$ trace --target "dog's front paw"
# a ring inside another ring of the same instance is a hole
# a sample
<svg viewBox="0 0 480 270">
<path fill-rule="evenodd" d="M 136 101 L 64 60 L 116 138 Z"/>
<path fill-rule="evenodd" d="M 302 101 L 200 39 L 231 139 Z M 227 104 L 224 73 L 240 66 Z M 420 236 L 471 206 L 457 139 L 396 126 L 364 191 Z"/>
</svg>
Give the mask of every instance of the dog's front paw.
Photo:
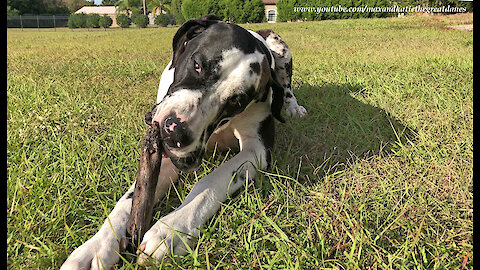
<svg viewBox="0 0 480 270">
<path fill-rule="evenodd" d="M 119 257 L 118 255 L 120 251 L 120 244 L 113 235 L 101 235 L 100 232 L 76 249 L 71 254 L 60 268 L 61 270 L 80 269 L 110 269 L 110 267 L 118 261 Z"/>
<path fill-rule="evenodd" d="M 307 112 L 305 108 L 303 106 L 296 104 L 288 104 L 290 105 L 286 107 L 286 113 L 289 117 L 294 118 L 299 118 L 305 116 Z"/>
<path fill-rule="evenodd" d="M 180 210 L 172 213 L 162 218 L 148 231 L 147 231 L 139 248 L 140 255 L 139 255 L 137 263 L 142 264 L 146 262 L 150 257 L 154 261 L 160 260 L 168 255 L 182 255 L 186 254 L 193 243 L 199 232 L 198 227 L 195 223 L 191 221 L 192 216 Z"/>
</svg>

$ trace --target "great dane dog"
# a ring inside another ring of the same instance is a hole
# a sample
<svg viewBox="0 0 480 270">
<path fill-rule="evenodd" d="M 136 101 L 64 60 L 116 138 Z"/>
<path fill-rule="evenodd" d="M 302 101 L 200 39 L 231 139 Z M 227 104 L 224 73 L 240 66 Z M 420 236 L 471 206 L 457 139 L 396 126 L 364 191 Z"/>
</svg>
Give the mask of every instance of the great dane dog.
<svg viewBox="0 0 480 270">
<path fill-rule="evenodd" d="M 205 151 L 214 147 L 220 150 L 235 149 L 240 150 L 236 155 L 196 183 L 181 205 L 174 211 L 158 220 L 145 234 L 139 247 L 138 263 L 142 265 L 147 259 L 160 260 L 166 256 L 185 254 L 199 234 L 199 229 L 220 207 L 227 197 L 245 185 L 246 181 L 255 177 L 256 169 L 265 169 L 269 166 L 274 140 L 274 118 L 283 122 L 280 112 L 284 105 L 288 116 L 300 117 L 306 114 L 305 108 L 298 105 L 291 88 L 292 66 L 292 56 L 285 42 L 271 30 L 250 31 L 235 24 L 222 22 L 214 15 L 208 15 L 201 18 L 187 21 L 178 29 L 173 39 L 173 57 L 161 75 L 156 106 L 145 118 L 148 125 L 154 121 L 159 123 L 165 153 L 162 159 L 161 170 L 156 188 L 155 201 L 159 201 L 177 180 L 179 170 L 191 171 L 200 164 Z M 108 269 L 119 260 L 119 254 L 125 247 L 128 221 L 132 205 L 134 183 L 120 199 L 98 232 L 72 253 L 64 263 L 61 269 Z"/>
</svg>

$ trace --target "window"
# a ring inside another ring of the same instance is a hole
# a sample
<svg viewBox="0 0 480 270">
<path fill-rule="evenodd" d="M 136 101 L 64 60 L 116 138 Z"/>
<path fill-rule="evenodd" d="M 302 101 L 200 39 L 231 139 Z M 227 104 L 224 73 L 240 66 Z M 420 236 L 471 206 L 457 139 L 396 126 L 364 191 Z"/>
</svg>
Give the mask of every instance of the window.
<svg viewBox="0 0 480 270">
<path fill-rule="evenodd" d="M 275 22 L 276 20 L 276 11 L 274 10 L 269 10 L 268 13 L 268 22 Z"/>
</svg>

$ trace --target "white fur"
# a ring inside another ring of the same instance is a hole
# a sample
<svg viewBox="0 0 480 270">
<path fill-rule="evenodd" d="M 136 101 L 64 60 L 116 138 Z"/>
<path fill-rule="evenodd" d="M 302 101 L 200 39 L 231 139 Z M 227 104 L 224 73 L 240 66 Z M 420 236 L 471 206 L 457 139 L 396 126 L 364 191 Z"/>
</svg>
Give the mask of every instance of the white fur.
<svg viewBox="0 0 480 270">
<path fill-rule="evenodd" d="M 285 100 L 284 106 L 285 106 L 286 115 L 292 118 L 301 117 L 305 116 L 307 114 L 307 110 L 302 106 L 298 104 L 296 99 L 293 95 L 289 100 Z"/>
<path fill-rule="evenodd" d="M 263 169 L 267 166 L 266 155 L 266 150 L 257 133 L 259 122 L 270 114 L 268 103 L 257 103 L 248 108 L 242 113 L 231 120 L 230 126 L 240 143 L 241 151 L 234 157 L 222 165 L 217 169 L 197 182 L 182 204 L 174 211 L 161 219 L 146 233 L 140 246 L 141 253 L 138 259 L 138 264 L 142 264 L 150 258 L 156 261 L 161 259 L 170 254 L 177 255 L 186 254 L 199 235 L 199 230 L 207 220 L 217 212 L 222 202 L 237 190 L 244 186 L 245 182 L 254 178 L 256 174 L 256 168 Z M 243 179 L 234 179 L 231 173 L 236 171 L 237 177 L 245 176 Z"/>
<path fill-rule="evenodd" d="M 291 60 L 292 56 L 290 50 L 282 44 L 280 36 L 275 33 L 271 33 L 265 40 L 261 35 L 251 30 L 247 31 L 259 40 L 268 48 L 269 48 L 272 59 L 275 59 L 272 63 L 272 69 L 274 69 L 276 64 L 278 66 L 283 66 Z M 301 117 L 305 116 L 307 112 L 305 108 L 297 103 L 297 100 L 292 91 L 291 88 L 284 89 L 286 95 L 288 91 L 291 95 L 291 97 L 284 97 L 284 106 L 287 116 L 294 118 L 297 117 Z M 280 58 L 274 57 L 271 51 L 276 53 L 281 56 Z M 278 61 L 274 66 L 273 62 L 277 62 Z M 280 82 L 283 84 L 286 82 Z M 277 39 L 274 38 L 277 37 Z"/>
<path fill-rule="evenodd" d="M 194 243 L 194 238 L 198 236 L 199 230 L 207 220 L 213 216 L 223 202 L 233 193 L 244 185 L 246 181 L 255 177 L 256 169 L 263 169 L 267 166 L 266 149 L 258 133 L 259 123 L 270 115 L 270 105 L 272 97 L 271 89 L 266 102 L 251 103 L 243 112 L 231 119 L 218 135 L 228 131 L 234 134 L 240 145 L 240 152 L 213 172 L 198 181 L 180 206 L 174 211 L 161 219 L 145 234 L 140 247 L 142 251 L 138 259 L 139 264 L 151 257 L 156 261 L 171 253 L 176 254 L 185 254 L 190 246 Z M 132 204 L 132 197 L 128 195 L 134 190 L 134 183 L 118 202 L 98 232 L 90 239 L 74 251 L 62 265 L 61 269 L 108 269 L 119 260 L 119 253 L 125 241 L 126 228 Z M 258 85 L 259 77 L 254 75 L 247 78 L 241 74 L 249 74 L 246 70 L 252 62 L 261 62 L 264 56 L 258 52 L 248 55 L 244 55 L 232 50 L 222 63 L 222 69 L 230 70 L 223 75 L 227 76 L 219 81 L 219 90 L 230 92 L 251 85 Z M 177 171 L 169 159 L 164 157 L 154 200 L 158 200 L 178 177 Z M 157 96 L 157 105 L 164 99 L 169 88 L 173 81 L 174 69 L 169 69 L 171 61 L 161 75 Z M 195 106 L 195 100 L 199 98 L 191 91 L 185 90 L 168 97 L 175 99 L 183 106 Z M 253 36 L 261 41 L 268 47 L 266 43 L 261 36 L 254 32 L 250 31 Z M 228 97 L 218 92 L 212 97 L 223 99 Z M 299 108 L 296 99 L 291 108 Z M 213 108 L 197 108 L 198 111 L 212 109 Z M 231 175 L 236 170 L 237 179 Z M 275 62 L 271 61 L 274 69 Z"/>
<path fill-rule="evenodd" d="M 249 74 L 250 64 L 255 63 L 259 63 L 261 65 L 264 55 L 257 51 L 251 54 L 245 54 L 234 47 L 233 49 L 223 52 L 223 59 L 219 64 L 221 72 L 221 78 L 215 87 L 217 93 L 213 96 L 216 98 L 222 103 L 234 94 L 239 93 L 248 88 L 252 87 L 258 87 L 260 80 L 260 76 L 255 73 L 250 76 L 245 76 L 245 74 Z"/>
<path fill-rule="evenodd" d="M 107 268 L 117 262 L 119 258 L 118 254 L 120 249 L 120 242 L 126 237 L 126 227 L 130 214 L 132 203 L 132 199 L 127 197 L 128 192 L 133 192 L 135 186 L 135 182 L 127 192 L 118 202 L 98 232 L 90 239 L 75 250 L 72 253 L 60 268 L 61 270 L 80 269 L 100 269 Z"/>
<path fill-rule="evenodd" d="M 170 61 L 162 73 L 158 89 L 156 102 L 157 104 L 161 102 L 167 93 L 168 90 L 174 79 L 174 73 L 175 69 L 169 69 L 172 63 L 172 61 Z"/>
<path fill-rule="evenodd" d="M 247 30 L 250 34 L 263 43 L 265 47 L 269 48 L 267 42 L 266 44 L 266 40 L 260 35 L 254 31 L 251 30 Z M 275 63 L 274 58 L 271 52 L 269 52 L 270 54 L 271 64 L 271 68 L 274 69 L 275 67 Z"/>
</svg>

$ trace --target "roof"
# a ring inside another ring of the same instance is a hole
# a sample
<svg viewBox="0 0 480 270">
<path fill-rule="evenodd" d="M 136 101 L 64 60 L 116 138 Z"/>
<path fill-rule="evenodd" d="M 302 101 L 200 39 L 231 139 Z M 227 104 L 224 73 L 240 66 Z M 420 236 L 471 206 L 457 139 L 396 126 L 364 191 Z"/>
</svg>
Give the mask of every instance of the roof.
<svg viewBox="0 0 480 270">
<path fill-rule="evenodd" d="M 84 6 L 75 12 L 76 13 L 94 14 L 92 13 L 100 14 L 115 14 L 116 8 L 115 6 Z"/>
<path fill-rule="evenodd" d="M 265 4 L 271 4 L 275 5 L 277 1 L 278 0 L 263 0 L 261 1 Z"/>
</svg>

